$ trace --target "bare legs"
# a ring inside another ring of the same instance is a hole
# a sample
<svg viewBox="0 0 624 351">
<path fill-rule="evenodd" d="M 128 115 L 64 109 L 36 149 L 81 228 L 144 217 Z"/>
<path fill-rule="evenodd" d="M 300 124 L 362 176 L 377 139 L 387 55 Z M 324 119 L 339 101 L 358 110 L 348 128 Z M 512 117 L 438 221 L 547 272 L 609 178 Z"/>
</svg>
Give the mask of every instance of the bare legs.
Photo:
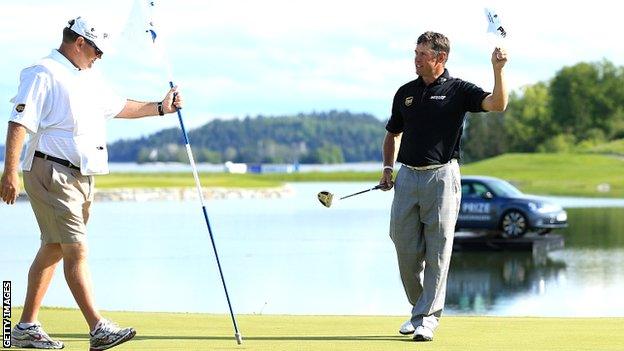
<svg viewBox="0 0 624 351">
<path fill-rule="evenodd" d="M 93 291 L 90 274 L 87 263 L 88 248 L 86 243 L 74 243 L 70 244 L 50 244 L 42 245 L 33 262 L 29 271 L 27 292 L 22 315 L 20 322 L 33 322 L 37 321 L 40 306 L 54 274 L 54 269 L 62 258 L 64 262 L 63 266 L 66 281 L 91 331 L 102 317 L 94 306 Z"/>
</svg>

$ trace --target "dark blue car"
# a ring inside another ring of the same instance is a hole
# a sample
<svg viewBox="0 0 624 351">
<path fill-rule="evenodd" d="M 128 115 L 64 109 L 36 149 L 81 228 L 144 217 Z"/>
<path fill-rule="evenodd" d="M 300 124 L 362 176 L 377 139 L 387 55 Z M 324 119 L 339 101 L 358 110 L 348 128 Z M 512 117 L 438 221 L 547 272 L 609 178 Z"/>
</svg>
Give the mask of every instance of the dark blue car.
<svg viewBox="0 0 624 351">
<path fill-rule="evenodd" d="M 456 229 L 461 230 L 500 232 L 504 237 L 514 238 L 521 237 L 530 230 L 544 235 L 556 228 L 562 228 L 567 226 L 567 213 L 561 206 L 537 197 L 526 195 L 509 183 L 499 178 L 480 176 L 466 176 L 461 179 L 462 189 L 462 195 L 461 206 Z"/>
</svg>

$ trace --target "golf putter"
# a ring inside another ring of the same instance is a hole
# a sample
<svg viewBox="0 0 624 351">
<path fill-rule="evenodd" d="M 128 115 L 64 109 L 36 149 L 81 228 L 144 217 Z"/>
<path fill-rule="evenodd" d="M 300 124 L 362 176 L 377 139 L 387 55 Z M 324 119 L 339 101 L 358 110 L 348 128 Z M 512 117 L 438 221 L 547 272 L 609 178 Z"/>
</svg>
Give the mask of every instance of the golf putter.
<svg viewBox="0 0 624 351">
<path fill-rule="evenodd" d="M 328 191 L 322 191 L 317 194 L 318 201 L 319 200 L 325 207 L 329 208 L 332 204 L 334 194 Z M 350 197 L 368 192 L 372 190 L 375 190 L 384 188 L 383 184 L 375 186 L 375 187 L 354 193 L 340 198 L 337 200 L 342 200 Z"/>
</svg>

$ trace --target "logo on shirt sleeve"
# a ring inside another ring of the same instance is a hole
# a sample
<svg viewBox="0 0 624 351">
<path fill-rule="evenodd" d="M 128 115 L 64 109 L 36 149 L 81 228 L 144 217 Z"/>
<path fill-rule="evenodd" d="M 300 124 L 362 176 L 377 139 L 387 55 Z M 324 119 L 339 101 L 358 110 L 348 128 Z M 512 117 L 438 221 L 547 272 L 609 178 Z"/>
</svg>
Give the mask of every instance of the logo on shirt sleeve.
<svg viewBox="0 0 624 351">
<path fill-rule="evenodd" d="M 16 112 L 20 113 L 24 111 L 25 107 L 25 104 L 17 104 L 15 108 Z"/>
<path fill-rule="evenodd" d="M 444 95 L 434 95 L 429 98 L 432 100 L 443 100 L 447 97 Z"/>
<path fill-rule="evenodd" d="M 413 96 L 410 96 L 405 99 L 405 106 L 411 106 L 413 102 Z"/>
</svg>

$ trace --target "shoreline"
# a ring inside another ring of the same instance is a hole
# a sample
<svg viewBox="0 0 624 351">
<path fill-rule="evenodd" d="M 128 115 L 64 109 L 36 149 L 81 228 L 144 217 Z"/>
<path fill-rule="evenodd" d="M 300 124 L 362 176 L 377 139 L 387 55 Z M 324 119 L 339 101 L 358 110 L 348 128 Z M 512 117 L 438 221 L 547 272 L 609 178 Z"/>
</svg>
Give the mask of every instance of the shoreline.
<svg viewBox="0 0 624 351">
<path fill-rule="evenodd" d="M 136 187 L 106 188 L 102 189 L 95 187 L 94 201 L 102 202 L 115 201 L 133 201 L 137 202 L 154 201 L 198 201 L 197 187 Z M 203 199 L 210 200 L 251 199 L 277 199 L 290 198 L 296 195 L 296 191 L 290 182 L 280 186 L 259 188 L 237 187 L 202 187 Z M 554 195 L 530 194 L 560 204 L 565 208 L 623 207 L 624 207 L 624 198 L 610 197 L 599 197 L 568 195 Z M 23 189 L 16 201 L 28 201 L 28 196 Z"/>
<path fill-rule="evenodd" d="M 104 189 L 95 189 L 94 201 L 134 201 L 138 202 L 151 201 L 178 201 L 199 200 L 197 189 L 193 187 L 155 187 L 153 188 L 126 188 Z M 291 185 L 286 184 L 279 187 L 261 188 L 236 188 L 214 187 L 203 187 L 202 192 L 204 199 L 208 200 L 231 199 L 273 199 L 288 198 L 294 196 L 295 192 Z M 28 197 L 25 192 L 21 192 L 18 201 L 28 201 Z"/>
<path fill-rule="evenodd" d="M 124 188 L 96 190 L 95 195 L 95 201 L 161 201 L 170 200 L 177 201 L 198 200 L 199 198 L 196 187 L 183 187 L 181 188 Z M 204 199 L 208 200 L 227 199 L 274 199 L 290 197 L 294 195 L 294 191 L 291 186 L 285 185 L 280 187 L 264 188 L 259 189 L 239 188 L 209 187 L 203 187 L 202 192 Z"/>
</svg>

